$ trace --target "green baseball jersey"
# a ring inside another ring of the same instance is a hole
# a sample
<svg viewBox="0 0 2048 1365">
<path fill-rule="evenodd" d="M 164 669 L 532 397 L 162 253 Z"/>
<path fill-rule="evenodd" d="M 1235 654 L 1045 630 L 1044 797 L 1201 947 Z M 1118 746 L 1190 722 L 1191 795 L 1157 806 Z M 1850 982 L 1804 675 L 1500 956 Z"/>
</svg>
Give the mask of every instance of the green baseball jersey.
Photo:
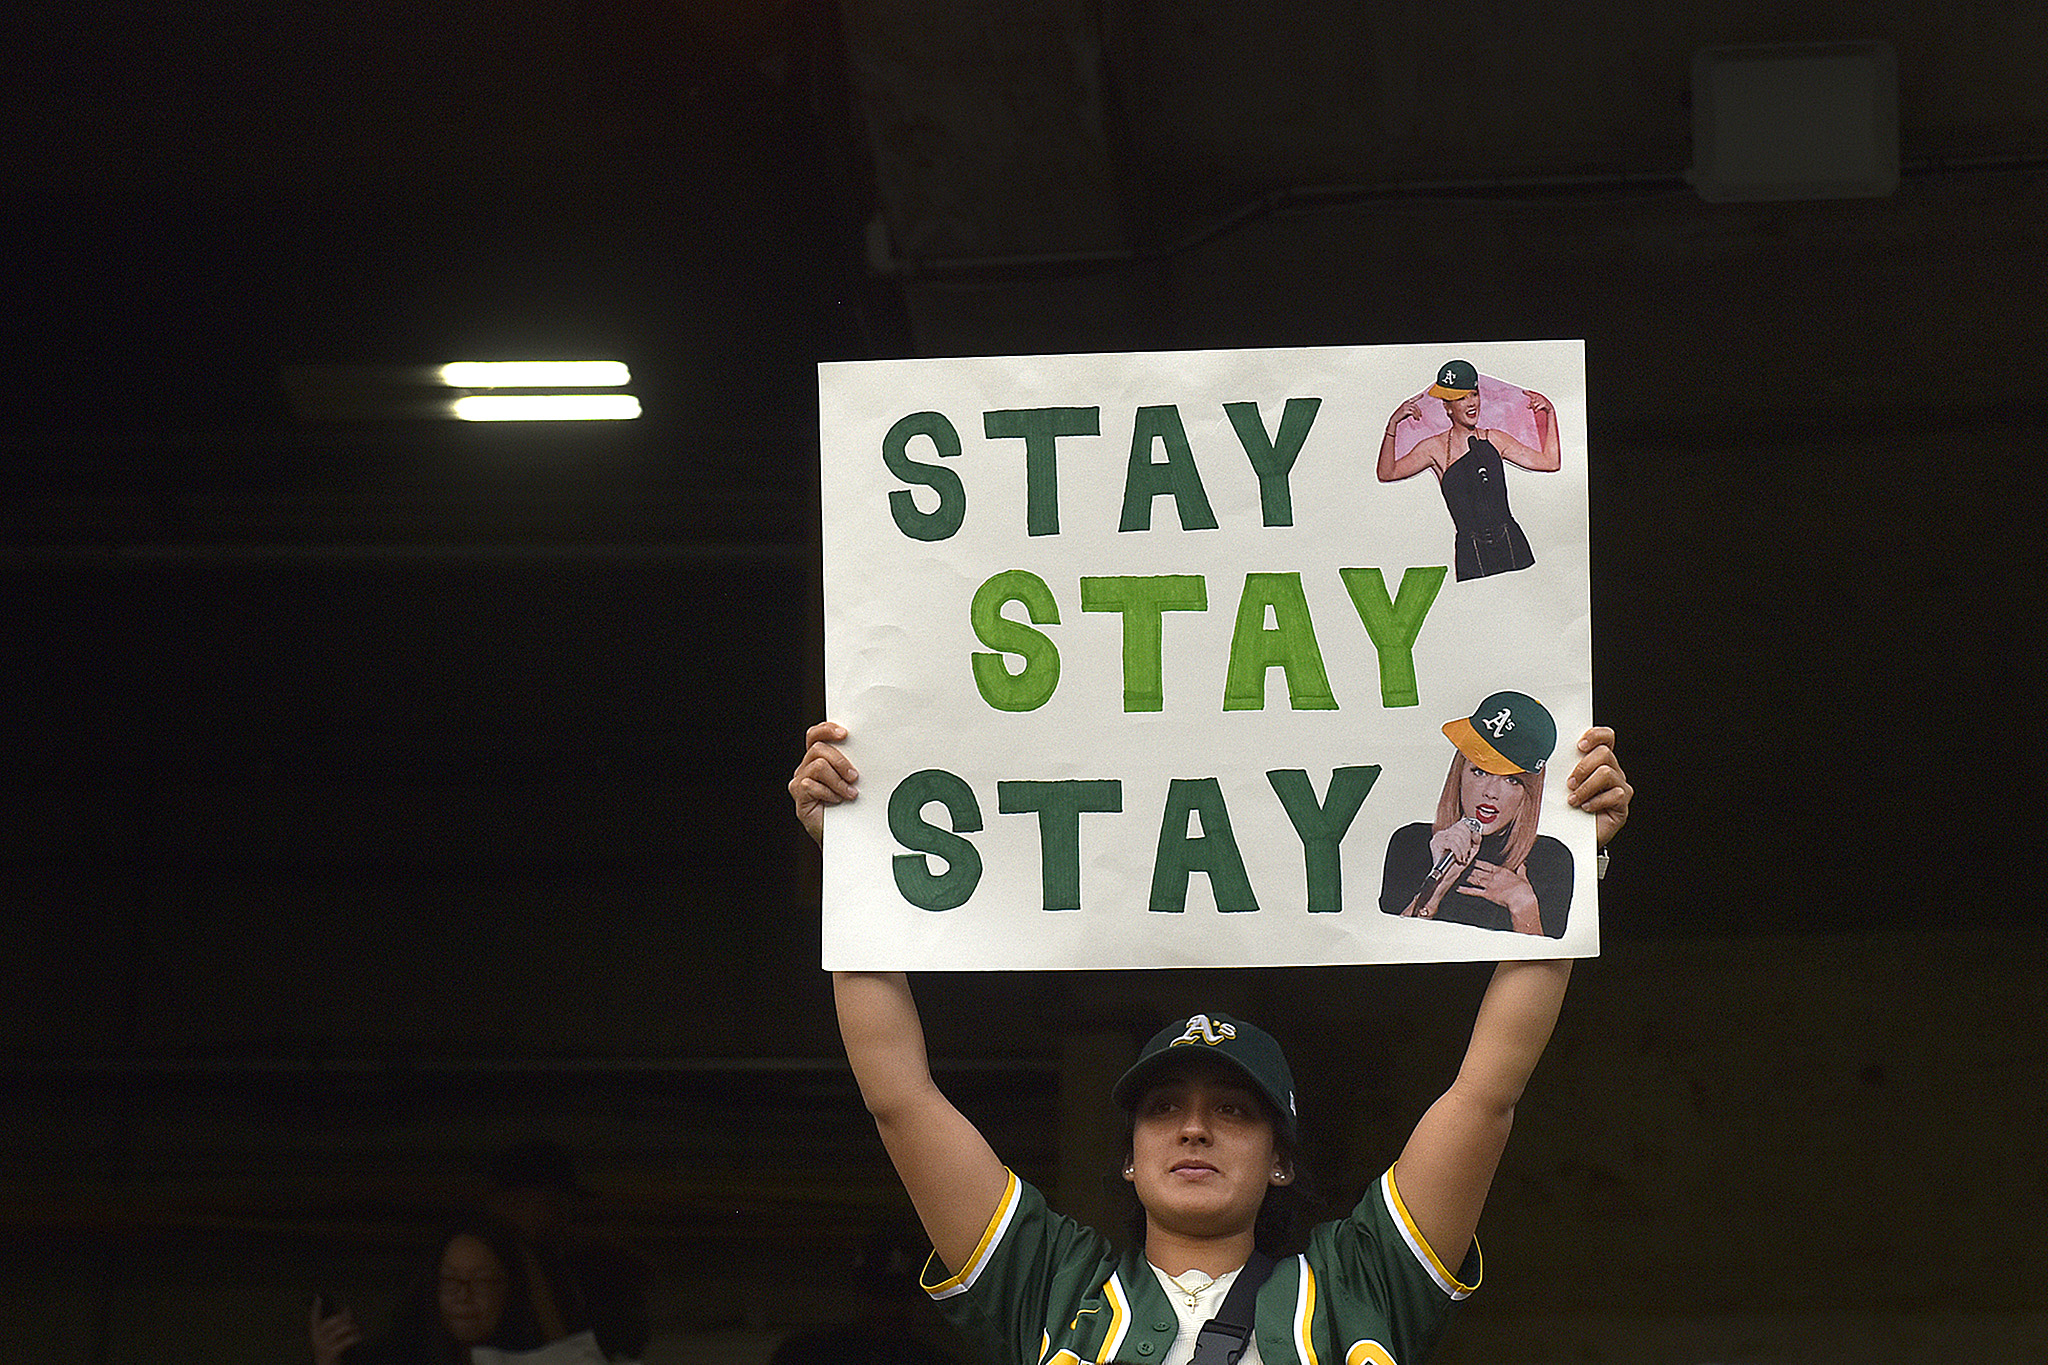
<svg viewBox="0 0 2048 1365">
<path fill-rule="evenodd" d="M 992 1365 L 1158 1364 L 1175 1342 L 1180 1319 L 1139 1249 L 1119 1254 L 1102 1235 L 1050 1210 L 1038 1191 L 1012 1174 L 997 1210 L 968 1264 L 949 1279 L 935 1258 L 925 1267 L 924 1288 Z M 1263 1365 L 1414 1365 L 1427 1357 L 1456 1305 L 1478 1284 L 1482 1263 L 1475 1243 L 1454 1276 L 1426 1244 L 1402 1204 L 1391 1168 L 1345 1217 L 1317 1226 L 1304 1253 L 1280 1261 L 1257 1297 L 1255 1337 Z"/>
</svg>

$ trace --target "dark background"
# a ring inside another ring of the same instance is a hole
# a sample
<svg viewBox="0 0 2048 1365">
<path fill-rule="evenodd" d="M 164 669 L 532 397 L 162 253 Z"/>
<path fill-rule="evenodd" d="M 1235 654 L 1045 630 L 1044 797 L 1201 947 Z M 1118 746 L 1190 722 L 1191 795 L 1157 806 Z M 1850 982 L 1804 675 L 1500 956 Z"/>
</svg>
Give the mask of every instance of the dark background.
<svg viewBox="0 0 2048 1365">
<path fill-rule="evenodd" d="M 0 586 L 8 611 L 0 897 L 11 948 L 0 998 L 0 1230 L 25 1320 L 53 1322 L 59 1360 L 184 1359 L 147 1324 L 261 1318 L 258 1335 L 292 1351 L 296 1300 L 268 1319 L 270 1284 L 371 1273 L 463 1195 L 490 1147 L 537 1131 L 572 1143 L 595 1169 L 611 1224 L 677 1264 L 719 1261 L 718 1312 L 677 1290 L 665 1332 L 773 1331 L 812 1310 L 769 1290 L 794 1246 L 822 1257 L 901 1208 L 836 1053 L 816 957 L 814 870 L 781 788 L 818 711 L 815 363 L 857 357 L 1575 337 L 1588 344 L 1597 705 L 1644 795 L 1603 891 L 1605 955 L 1561 1046 L 1615 1085 L 1554 1122 L 1611 1133 L 1642 1122 L 1627 1077 L 1681 1072 L 1718 1097 L 1703 1162 L 1741 1153 L 1739 1110 L 1778 1134 L 1828 1115 L 1771 1108 L 1829 1075 L 1905 1126 L 1898 1077 L 1958 1065 L 1978 1088 L 1909 1124 L 1966 1131 L 1978 1194 L 2009 1211 L 1943 1229 L 1982 1258 L 1937 1307 L 1975 1318 L 2048 1309 L 1985 1226 L 2040 1225 L 2040 1080 L 2040 903 L 2030 873 L 2043 545 L 2039 477 L 2048 232 L 2048 23 L 2037 8 L 1598 4 L 1561 16 L 1472 3 L 1368 17 L 1347 6 L 1063 0 L 836 7 L 797 0 L 122 6 L 89 2 L 8 21 L 0 146 L 7 321 L 0 386 Z M 1478 977 L 1448 970 L 935 979 L 926 996 L 956 1086 L 1020 1170 L 1060 1168 L 1072 1125 L 1046 1123 L 1090 1038 L 1114 1051 L 1199 990 L 1309 1032 L 1302 1051 L 1346 1095 L 1355 1048 L 1377 1067 L 1329 1160 L 1366 1179 L 1452 1060 Z M 1689 185 L 1691 55 L 1713 45 L 1871 39 L 1898 52 L 1902 180 L 1882 198 L 1708 205 Z M 339 366 L 374 399 L 406 396 L 390 373 L 456 358 L 623 358 L 647 413 L 635 424 L 508 429 L 320 407 L 318 377 Z M 1875 1271 L 1779 1300 L 1798 1239 L 1661 1308 L 1673 1313 L 1925 1311 Z M 1508 1218 L 1575 1188 L 1592 1223 L 1664 1197 L 1627 1157 L 1554 1161 L 1543 1147 L 1509 1181 Z M 1924 1172 L 1874 1134 L 1796 1188 L 1806 1229 Z M 1381 1035 L 1449 999 L 1429 1067 Z M 1896 1264 L 1901 1238 L 1875 1226 L 1830 1250 L 1852 1268 Z M 1719 1224 L 1706 1179 L 1666 1221 Z M 194 1309 L 226 1281 L 261 1287 L 232 1309 Z M 1728 1049 L 1807 1062 L 1752 1075 Z M 1660 1311 L 1594 1295 L 1588 1314 Z"/>
</svg>

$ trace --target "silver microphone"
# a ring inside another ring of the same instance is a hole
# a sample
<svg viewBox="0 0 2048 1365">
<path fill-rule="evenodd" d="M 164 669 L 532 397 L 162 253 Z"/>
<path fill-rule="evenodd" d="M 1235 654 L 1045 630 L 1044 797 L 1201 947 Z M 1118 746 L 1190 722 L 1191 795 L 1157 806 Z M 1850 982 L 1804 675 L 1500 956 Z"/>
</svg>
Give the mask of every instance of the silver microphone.
<svg viewBox="0 0 2048 1365">
<path fill-rule="evenodd" d="M 1443 852 L 1430 872 L 1425 878 L 1413 901 L 1418 915 L 1426 915 L 1429 900 L 1454 860 L 1453 852 L 1447 849 Z M 1483 827 L 1474 817 L 1464 816 L 1462 821 L 1469 826 L 1475 835 L 1483 833 Z"/>
<path fill-rule="evenodd" d="M 1430 881 L 1433 885 L 1448 869 L 1453 859 L 1453 852 L 1446 850 L 1434 866 L 1430 874 Z M 1483 833 L 1483 827 L 1477 819 L 1471 816 L 1464 816 L 1462 822 L 1468 825 L 1475 834 Z"/>
</svg>

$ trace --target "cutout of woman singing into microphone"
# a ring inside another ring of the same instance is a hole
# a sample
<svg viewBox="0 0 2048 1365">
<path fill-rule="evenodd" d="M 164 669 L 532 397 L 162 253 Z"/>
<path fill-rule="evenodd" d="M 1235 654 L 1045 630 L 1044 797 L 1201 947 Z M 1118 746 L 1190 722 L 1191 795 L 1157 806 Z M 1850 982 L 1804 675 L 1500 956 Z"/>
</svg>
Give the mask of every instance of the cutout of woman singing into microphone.
<svg viewBox="0 0 2048 1365">
<path fill-rule="evenodd" d="M 1555 721 L 1541 704 L 1522 694 L 1505 690 L 1486 697 L 1470 716 L 1448 722 L 1441 728 L 1457 749 L 1432 822 L 1403 826 L 1388 842 L 1380 903 L 1383 912 L 1561 938 L 1565 930 L 1574 884 L 1573 854 L 1560 840 L 1538 834 L 1545 768 L 1556 743 Z"/>
<path fill-rule="evenodd" d="M 1536 562 L 1529 541 L 1510 511 L 1507 496 L 1506 463 L 1537 472 L 1554 472 L 1561 467 L 1561 449 L 1555 409 L 1546 396 L 1479 375 L 1470 362 L 1450 359 L 1439 369 L 1435 382 L 1421 395 L 1402 404 L 1388 418 L 1375 469 L 1381 483 L 1405 479 L 1427 468 L 1435 473 L 1456 531 L 1454 559 L 1456 579 L 1467 580 L 1526 568 Z M 1424 412 L 1423 398 L 1441 399 L 1443 417 Z M 1503 427 L 1485 428 L 1478 426 L 1483 407 Z"/>
</svg>

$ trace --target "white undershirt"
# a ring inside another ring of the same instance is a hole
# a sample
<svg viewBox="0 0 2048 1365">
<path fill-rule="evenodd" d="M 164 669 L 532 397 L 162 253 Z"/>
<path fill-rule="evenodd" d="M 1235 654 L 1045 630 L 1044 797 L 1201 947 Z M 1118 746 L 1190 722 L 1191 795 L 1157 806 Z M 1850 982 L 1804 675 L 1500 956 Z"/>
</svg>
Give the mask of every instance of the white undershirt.
<svg viewBox="0 0 2048 1365">
<path fill-rule="evenodd" d="M 1174 1343 L 1160 1365 L 1187 1365 L 1193 1356 L 1199 1331 L 1220 1309 L 1240 1271 L 1228 1272 L 1192 1295 L 1182 1290 L 1167 1273 L 1155 1264 L 1151 1268 L 1173 1306 L 1179 1320 L 1179 1329 Z M 1238 1365 L 1263 1365 L 1255 1334 L 1248 1343 Z M 1204 1277 L 1201 1271 L 1191 1271 L 1178 1278 L 1190 1287 L 1198 1285 Z"/>
</svg>

